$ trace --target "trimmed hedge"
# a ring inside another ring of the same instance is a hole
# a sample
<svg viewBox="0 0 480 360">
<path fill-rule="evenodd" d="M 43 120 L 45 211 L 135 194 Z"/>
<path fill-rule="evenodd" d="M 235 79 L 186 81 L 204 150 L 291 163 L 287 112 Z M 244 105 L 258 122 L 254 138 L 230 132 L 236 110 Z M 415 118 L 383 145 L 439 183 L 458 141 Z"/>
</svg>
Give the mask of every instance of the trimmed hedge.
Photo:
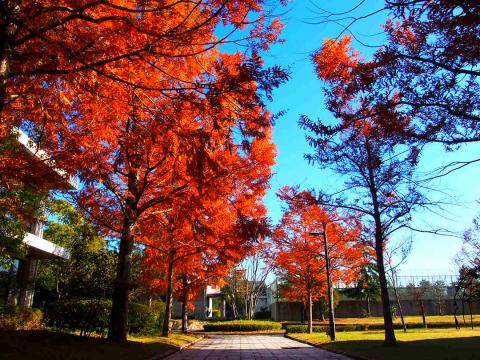
<svg viewBox="0 0 480 360">
<path fill-rule="evenodd" d="M 336 325 L 336 332 L 357 331 L 380 330 L 384 329 L 384 324 L 357 324 L 355 325 Z M 286 331 L 288 333 L 308 333 L 308 325 L 302 324 L 289 324 L 287 323 L 282 326 Z M 427 321 L 427 328 L 454 328 L 455 324 L 452 322 L 436 322 L 428 323 Z M 314 325 L 312 332 L 329 332 L 329 326 L 327 325 Z M 416 329 L 423 328 L 423 323 L 406 323 L 407 329 Z M 402 329 L 402 324 L 394 324 L 394 329 Z M 466 326 L 469 326 L 468 322 Z"/>
<path fill-rule="evenodd" d="M 308 331 L 308 325 L 287 325 L 286 328 L 286 332 L 289 333 L 307 333 Z M 361 330 L 358 326 L 354 325 L 337 325 L 336 327 L 336 331 L 338 332 L 353 331 L 357 331 Z M 321 333 L 323 332 L 325 333 L 329 331 L 329 326 L 327 325 L 323 325 L 319 326 L 317 325 L 312 327 L 312 331 L 317 333 Z"/>
<path fill-rule="evenodd" d="M 112 304 L 111 300 L 86 299 L 72 299 L 74 300 L 58 301 L 49 305 L 46 314 L 47 324 L 57 329 L 64 330 L 79 330 L 81 335 L 87 336 L 92 333 L 104 334 L 108 328 Z M 158 331 L 164 315 L 165 305 L 161 302 L 155 302 L 151 307 L 137 303 L 129 303 L 129 331 L 133 333 L 148 334 L 152 334 Z"/>
<path fill-rule="evenodd" d="M 265 331 L 272 330 L 277 331 L 281 330 L 281 323 L 268 321 L 242 320 L 236 320 L 232 321 L 212 322 L 204 325 L 204 331 L 209 332 L 217 331 L 226 332 L 231 332 L 254 331 Z"/>
<path fill-rule="evenodd" d="M 261 311 L 255 312 L 254 317 L 256 319 L 271 319 L 271 311 L 269 310 L 263 310 Z"/>
<path fill-rule="evenodd" d="M 15 305 L 0 305 L 0 330 L 36 330 L 42 327 L 43 314 L 41 310 L 33 308 L 26 308 Z"/>
</svg>

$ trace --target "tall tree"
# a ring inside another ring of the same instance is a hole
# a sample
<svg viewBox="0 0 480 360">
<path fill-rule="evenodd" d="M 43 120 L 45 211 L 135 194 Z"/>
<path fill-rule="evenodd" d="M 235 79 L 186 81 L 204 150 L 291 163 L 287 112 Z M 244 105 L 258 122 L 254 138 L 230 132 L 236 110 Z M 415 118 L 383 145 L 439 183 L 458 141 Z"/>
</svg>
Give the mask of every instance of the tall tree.
<svg viewBox="0 0 480 360">
<path fill-rule="evenodd" d="M 262 89 L 267 96 L 287 75 L 279 69 L 263 69 L 261 58 L 253 51 L 248 54 L 222 54 L 214 47 L 217 43 L 213 30 L 220 20 L 241 26 L 251 7 L 229 2 L 217 6 L 213 3 L 174 2 L 159 15 L 156 8 L 141 14 L 133 11 L 134 22 L 148 19 L 156 37 L 166 36 L 157 25 L 176 28 L 167 34 L 175 38 L 175 46 L 162 42 L 161 47 L 148 43 L 150 61 L 140 54 L 122 57 L 118 68 L 109 62 L 101 65 L 116 73 L 111 77 L 86 68 L 79 81 L 61 83 L 61 99 L 69 105 L 61 127 L 55 128 L 56 144 L 69 151 L 70 168 L 78 168 L 80 177 L 85 183 L 77 199 L 78 203 L 103 230 L 105 235 L 119 237 L 119 262 L 114 294 L 109 339 L 126 341 L 128 296 L 132 248 L 141 218 L 148 213 L 167 211 L 175 196 L 187 187 L 196 188 L 201 187 L 201 177 L 208 171 L 215 172 L 219 170 L 216 151 L 235 147 L 230 140 L 232 132 L 238 130 L 239 138 L 245 139 L 245 146 L 251 145 L 253 139 L 265 136 L 265 131 L 270 125 L 270 114 L 264 109 Z M 260 22 L 252 29 L 253 44 L 266 46 L 277 38 L 278 22 L 271 26 Z M 128 32 L 124 36 L 128 45 L 136 44 L 135 37 Z M 253 11 L 260 12 L 261 8 L 252 3 Z M 191 84 L 187 90 L 184 86 L 185 82 Z M 105 20 L 102 24 L 110 24 L 110 20 Z M 119 11 L 129 12 L 122 7 Z"/>
<path fill-rule="evenodd" d="M 365 300 L 366 304 L 365 314 L 369 317 L 371 316 L 371 308 L 370 303 L 379 299 L 380 295 L 380 286 L 378 278 L 378 274 L 375 267 L 375 264 L 369 262 L 362 266 L 355 281 L 354 282 L 354 286 L 349 288 L 345 289 L 342 293 L 352 298 L 363 300 Z"/>
<path fill-rule="evenodd" d="M 203 273 L 204 283 L 225 277 L 230 267 L 239 262 L 248 254 L 259 236 L 266 233 L 268 228 L 265 219 L 266 210 L 261 200 L 268 186 L 275 154 L 275 148 L 271 140 L 269 127 L 264 129 L 263 137 L 244 139 L 242 144 L 235 144 L 233 133 L 230 138 L 231 146 L 218 148 L 205 163 L 199 164 L 202 168 L 194 167 L 195 181 L 172 203 L 166 212 L 148 212 L 142 224 L 142 242 L 148 246 L 149 262 L 147 266 L 152 276 L 150 281 L 159 280 L 155 273 L 162 268 L 167 281 L 163 282 L 167 297 L 167 306 L 163 334 L 168 336 L 168 326 L 170 318 L 171 303 L 175 290 L 176 275 L 177 271 L 191 279 Z M 191 261 L 201 267 L 201 273 L 185 264 Z M 207 277 L 208 271 L 217 275 Z"/>
<path fill-rule="evenodd" d="M 44 235 L 46 239 L 69 250 L 71 255 L 69 260 L 43 260 L 39 267 L 39 272 L 36 282 L 36 301 L 48 301 L 73 298 L 98 298 L 110 298 L 112 294 L 117 255 L 114 251 L 108 250 L 105 239 L 99 237 L 94 226 L 86 221 L 85 217 L 66 200 L 54 199 L 47 202 L 46 207 L 49 219 L 46 224 Z"/>
<path fill-rule="evenodd" d="M 254 318 L 258 302 L 261 296 L 265 294 L 267 289 L 266 281 L 268 277 L 272 272 L 272 265 L 268 260 L 268 248 L 270 244 L 262 239 L 259 239 L 259 243 L 255 247 L 251 254 L 242 262 L 243 274 L 243 285 L 245 301 L 245 315 L 248 320 L 250 320 Z"/>
<path fill-rule="evenodd" d="M 306 138 L 315 151 L 305 156 L 309 161 L 325 168 L 330 168 L 343 177 L 345 186 L 337 195 L 329 196 L 325 193 L 319 193 L 319 203 L 351 210 L 362 216 L 371 232 L 379 277 L 385 328 L 385 344 L 396 344 L 385 272 L 384 252 L 386 240 L 397 230 L 410 227 L 409 223 L 413 209 L 431 204 L 427 202 L 420 192 L 420 188 L 416 182 L 414 171 L 417 163 L 418 151 L 405 145 L 401 138 L 389 135 L 380 124 L 387 118 L 395 119 L 397 127 L 408 126 L 408 118 L 392 109 L 390 112 L 378 111 L 368 85 L 374 79 L 368 78 L 357 78 L 352 69 L 362 66 L 359 59 L 359 54 L 349 47 L 350 37 L 345 37 L 338 41 L 326 40 L 323 46 L 312 58 L 319 78 L 326 83 L 325 91 L 327 106 L 338 120 L 338 124 L 328 125 L 323 121 L 316 122 L 303 115 L 300 120 L 300 125 L 310 133 Z"/>
<path fill-rule="evenodd" d="M 397 112 L 408 118 L 407 122 L 400 122 L 396 116 L 380 116 L 374 119 L 386 131 L 400 136 L 409 141 L 423 143 L 441 143 L 451 150 L 464 143 L 476 142 L 480 140 L 479 116 L 480 92 L 479 82 L 480 70 L 480 47 L 479 16 L 480 6 L 477 1 L 445 0 L 430 1 L 426 0 L 386 0 L 384 10 L 388 11 L 391 16 L 384 26 L 386 41 L 373 55 L 372 60 L 362 60 L 358 63 L 342 64 L 354 79 L 348 89 L 360 94 L 367 85 L 370 92 L 371 101 L 376 103 L 376 112 L 381 113 Z M 364 114 L 360 111 L 355 114 L 350 114 L 350 121 L 364 118 Z M 466 164 L 454 163 L 449 170 Z M 329 21 L 339 20 L 336 16 L 330 16 Z M 352 23 L 366 17 L 354 18 Z M 479 160 L 475 158 L 471 162 Z"/>
<path fill-rule="evenodd" d="M 360 233 L 357 224 L 346 219 L 339 222 L 334 213 L 329 213 L 317 204 L 313 194 L 307 191 L 299 192 L 292 188 L 285 187 L 278 193 L 279 198 L 285 201 L 287 205 L 280 223 L 275 230 L 273 234 L 275 245 L 273 260 L 281 276 L 287 280 L 288 285 L 284 295 L 288 298 L 302 301 L 307 304 L 309 333 L 312 333 L 313 303 L 334 289 L 328 289 L 327 261 L 330 266 L 329 270 L 332 282 L 350 284 L 360 269 L 364 260 L 363 254 L 364 246 L 360 240 Z M 325 237 L 315 235 L 320 229 L 325 232 Z M 328 244 L 323 240 L 328 237 Z"/>
</svg>

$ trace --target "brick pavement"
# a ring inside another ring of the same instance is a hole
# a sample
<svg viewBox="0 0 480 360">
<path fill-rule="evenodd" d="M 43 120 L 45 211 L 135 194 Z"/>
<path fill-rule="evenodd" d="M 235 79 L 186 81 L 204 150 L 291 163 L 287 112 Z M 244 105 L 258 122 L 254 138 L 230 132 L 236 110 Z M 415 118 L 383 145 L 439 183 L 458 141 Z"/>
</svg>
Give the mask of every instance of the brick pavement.
<svg viewBox="0 0 480 360">
<path fill-rule="evenodd" d="M 351 360 L 348 357 L 330 352 L 280 336 L 264 335 L 211 335 L 206 339 L 199 342 L 190 348 L 174 354 L 166 359 L 171 360 L 201 360 L 205 359 L 212 360 L 259 360 L 263 359 L 276 360 L 296 359 L 315 360 Z"/>
</svg>

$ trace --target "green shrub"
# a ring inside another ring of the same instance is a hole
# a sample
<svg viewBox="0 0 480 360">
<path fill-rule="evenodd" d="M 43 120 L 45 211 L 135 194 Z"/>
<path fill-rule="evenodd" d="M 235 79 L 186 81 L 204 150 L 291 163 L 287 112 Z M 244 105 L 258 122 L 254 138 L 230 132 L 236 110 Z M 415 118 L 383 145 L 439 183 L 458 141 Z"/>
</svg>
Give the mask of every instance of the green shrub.
<svg viewBox="0 0 480 360">
<path fill-rule="evenodd" d="M 155 301 L 150 308 L 146 305 L 137 303 L 129 303 L 129 330 L 131 333 L 146 334 L 153 334 L 159 331 L 160 327 L 163 322 L 164 315 L 165 311 L 165 303 L 159 301 Z"/>
<path fill-rule="evenodd" d="M 217 319 L 220 318 L 221 318 L 221 311 L 218 309 L 213 309 L 212 312 L 212 317 Z"/>
<path fill-rule="evenodd" d="M 271 311 L 267 309 L 262 309 L 261 311 L 255 312 L 254 317 L 256 319 L 270 319 L 271 317 Z"/>
<path fill-rule="evenodd" d="M 103 334 L 108 326 L 112 302 L 109 300 L 100 300 L 96 299 L 84 300 L 74 299 L 72 300 L 58 301 L 53 303 L 48 306 L 46 316 L 48 325 L 61 330 L 80 330 L 81 335 L 87 335 L 94 332 Z"/>
<path fill-rule="evenodd" d="M 33 308 L 26 308 L 14 305 L 0 305 L 0 330 L 33 330 L 40 329 L 42 326 L 43 314 L 41 310 Z"/>
<path fill-rule="evenodd" d="M 277 331 L 281 329 L 281 323 L 268 321 L 242 320 L 235 320 L 233 321 L 213 322 L 204 325 L 204 330 L 207 332 L 217 331 L 228 332 L 253 331 L 264 331 L 273 330 Z"/>
<path fill-rule="evenodd" d="M 286 325 L 285 329 L 287 333 L 307 333 L 308 331 L 308 326 L 306 325 Z M 327 331 L 327 327 L 323 326 L 313 326 L 312 329 L 313 332 L 325 332 Z"/>
<path fill-rule="evenodd" d="M 107 300 L 91 299 L 87 300 L 81 299 L 72 299 L 74 300 L 58 301 L 49 305 L 46 314 L 48 325 L 61 330 L 79 330 L 81 335 L 87 336 L 92 333 L 104 334 L 108 328 L 112 304 L 111 300 Z M 133 333 L 152 334 L 158 331 L 163 319 L 165 308 L 164 302 L 154 302 L 151 307 L 137 303 L 129 303 L 129 331 Z"/>
<path fill-rule="evenodd" d="M 282 325 L 282 329 L 286 329 L 288 327 L 286 326 L 293 325 L 303 325 L 303 323 L 302 322 L 294 321 L 285 321 L 281 323 Z"/>
<path fill-rule="evenodd" d="M 285 329 L 287 333 L 308 333 L 308 325 L 302 324 L 296 325 L 286 325 Z M 336 325 L 336 332 L 355 331 L 361 331 L 365 330 L 363 325 Z M 316 325 L 311 328 L 313 332 L 322 332 L 329 333 L 329 325 L 322 325 L 320 326 Z"/>
</svg>

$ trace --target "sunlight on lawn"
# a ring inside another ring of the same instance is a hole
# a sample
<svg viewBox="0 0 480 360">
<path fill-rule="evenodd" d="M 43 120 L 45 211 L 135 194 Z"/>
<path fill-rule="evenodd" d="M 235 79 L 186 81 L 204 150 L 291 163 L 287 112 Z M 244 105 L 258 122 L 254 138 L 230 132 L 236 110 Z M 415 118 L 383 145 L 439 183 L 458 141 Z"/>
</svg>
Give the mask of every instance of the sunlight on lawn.
<svg viewBox="0 0 480 360">
<path fill-rule="evenodd" d="M 339 318 L 335 319 L 336 323 L 340 325 L 361 324 L 383 324 L 383 317 L 365 317 L 361 318 Z M 441 316 L 427 316 L 426 319 L 427 323 L 435 323 L 439 322 L 443 323 L 447 323 L 451 322 L 453 324 L 455 323 L 453 315 L 445 315 Z M 422 316 L 405 316 L 405 323 L 422 323 Z M 474 322 L 480 322 L 480 315 L 473 315 Z M 328 320 L 322 321 L 315 321 L 316 324 L 328 324 Z M 401 319 L 398 317 L 394 319 L 394 323 L 401 324 Z M 468 326 L 470 320 L 470 316 L 465 315 L 465 320 Z M 463 324 L 463 320 L 462 316 L 457 316 L 458 321 Z"/>
<path fill-rule="evenodd" d="M 480 329 L 463 329 L 459 330 L 451 329 L 413 329 L 406 333 L 397 330 L 396 335 L 398 343 L 396 347 L 385 347 L 383 343 L 384 335 L 383 331 L 347 332 L 337 332 L 337 342 L 331 343 L 328 336 L 324 333 L 304 334 L 290 334 L 291 337 L 330 349 L 375 360 L 398 360 L 402 359 L 415 360 L 470 360 L 479 359 Z"/>
</svg>

